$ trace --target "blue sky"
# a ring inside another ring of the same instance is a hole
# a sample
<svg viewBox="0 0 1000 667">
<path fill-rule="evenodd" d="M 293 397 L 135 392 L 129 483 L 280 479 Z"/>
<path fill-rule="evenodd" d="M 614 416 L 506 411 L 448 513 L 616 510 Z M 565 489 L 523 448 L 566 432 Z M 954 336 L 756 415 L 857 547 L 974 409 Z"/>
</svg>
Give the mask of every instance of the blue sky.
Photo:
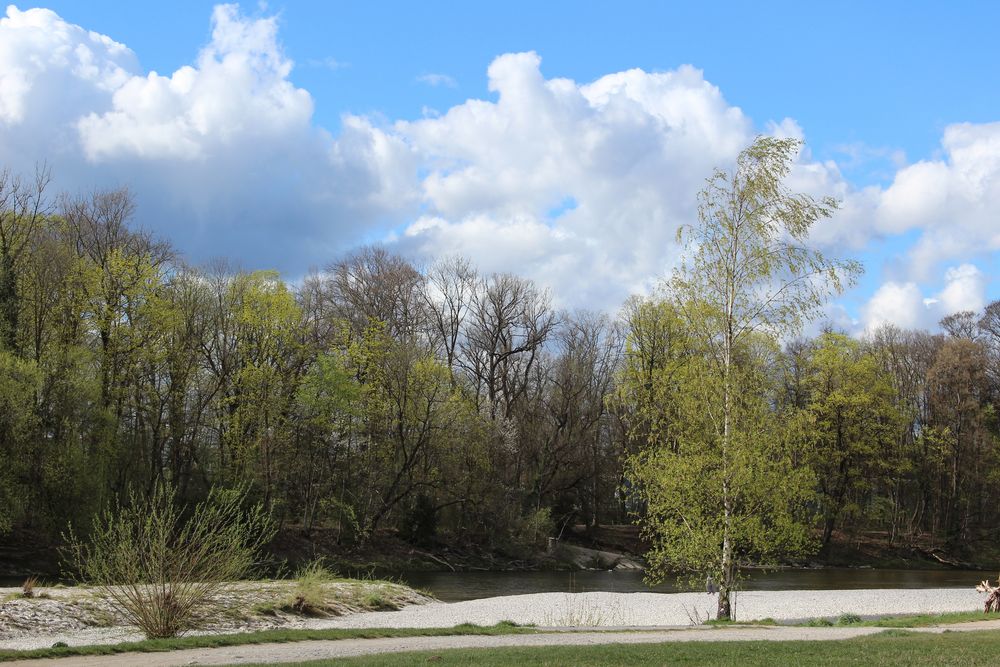
<svg viewBox="0 0 1000 667">
<path fill-rule="evenodd" d="M 485 67 L 501 53 L 535 50 L 543 57 L 546 75 L 589 81 L 607 73 L 638 67 L 652 72 L 692 64 L 754 119 L 794 118 L 807 130 L 810 143 L 819 156 L 837 158 L 843 146 L 860 142 L 873 149 L 901 150 L 916 158 L 936 152 L 943 128 L 953 122 L 994 122 L 1000 105 L 1000 48 L 996 41 L 996 26 L 1000 24 L 1000 4 L 992 2 L 862 2 L 814 3 L 538 2 L 471 3 L 451 1 L 369 3 L 290 1 L 242 4 L 249 14 L 279 15 L 281 41 L 296 65 L 291 79 L 311 92 L 317 103 L 316 122 L 335 129 L 341 112 L 384 114 L 392 118 L 418 118 L 425 106 L 444 109 L 471 97 L 486 97 Z M 185 0 L 168 3 L 122 3 L 116 0 L 66 0 L 44 3 L 67 20 L 108 35 L 135 50 L 144 68 L 168 73 L 189 62 L 210 37 L 208 18 L 215 3 Z M 457 87 L 420 85 L 416 77 L 436 73 L 451 76 Z M 863 182 L 892 174 L 861 169 L 856 175 Z"/>
<path fill-rule="evenodd" d="M 47 94 L 25 95 L 17 106 L 41 109 L 28 121 L 0 108 L 0 163 L 18 163 L 53 151 L 53 143 L 26 141 L 25 129 L 62 136 L 52 163 L 64 188 L 126 182 L 138 192 L 141 219 L 197 259 L 232 253 L 250 266 L 277 266 L 292 278 L 297 266 L 319 265 L 360 241 L 385 240 L 417 258 L 445 251 L 469 254 L 488 270 L 509 268 L 546 283 L 562 304 L 610 308 L 629 291 L 648 289 L 676 257 L 674 251 L 611 246 L 625 237 L 666 244 L 671 234 L 656 232 L 684 221 L 693 203 L 674 206 L 713 165 L 731 158 L 739 138 L 776 130 L 805 138 L 802 186 L 845 199 L 845 217 L 825 238 L 826 250 L 862 258 L 869 272 L 829 315 L 854 329 L 882 321 L 925 327 L 951 307 L 974 306 L 999 295 L 991 278 L 1000 228 L 993 206 L 1000 205 L 1000 51 L 994 36 L 1000 17 L 998 3 L 847 2 L 829 3 L 504 2 L 495 4 L 451 2 L 393 3 L 294 2 L 245 3 L 219 21 L 213 2 L 136 3 L 48 1 L 47 31 L 66 24 L 104 35 L 132 51 L 130 63 L 118 52 L 99 55 L 126 73 L 59 86 L 59 62 L 33 71 L 19 60 L 25 51 L 49 54 L 87 38 L 80 32 L 61 45 L 32 36 L 15 54 L 0 50 L 0 72 L 20 72 Z M 148 89 L 124 100 L 112 97 L 129 75 L 139 83 L 151 70 L 166 78 L 187 64 L 205 81 L 246 81 L 247 91 L 213 82 L 217 93 L 184 90 L 154 113 L 147 106 L 163 96 Z M 599 151 L 605 163 L 570 175 L 543 173 L 518 184 L 516 175 L 551 157 L 589 164 L 596 154 L 579 147 L 557 122 L 576 126 L 578 135 L 599 126 L 608 130 Z M 237 138 L 228 143 L 198 143 L 218 119 L 198 125 L 199 94 L 231 97 Z M 200 52 L 222 63 L 243 44 L 263 62 L 211 78 Z M 212 189 L 175 209 L 178 188 L 192 188 L 192 163 L 211 175 Z M 538 71 L 545 82 L 568 78 L 575 88 L 557 91 L 555 108 L 531 79 Z M 549 136 L 516 121 L 522 108 L 553 124 Z M 23 14 L 17 26 L 9 14 L 0 36 L 28 35 Z M 168 113 L 187 114 L 183 129 L 163 130 Z M 259 93 L 276 103 L 246 110 L 245 96 Z M 580 283 L 580 267 L 600 267 L 593 285 Z M 638 68 L 643 73 L 617 87 L 612 75 Z M 663 199 L 646 198 L 660 177 L 665 184 Z M 629 156 L 624 167 L 607 167 L 617 155 Z M 599 200 L 583 196 L 611 182 Z M 660 217 L 644 222 L 642 202 Z M 642 154 L 649 142 L 657 144 L 658 155 Z M 683 128 L 704 123 L 692 139 Z M 329 158 L 329 174 L 312 167 Z M 541 60 L 510 58 L 530 51 Z M 155 145 L 142 143 L 163 129 Z M 520 157 L 542 145 L 527 163 Z M 616 196 L 635 206 L 613 205 Z"/>
</svg>

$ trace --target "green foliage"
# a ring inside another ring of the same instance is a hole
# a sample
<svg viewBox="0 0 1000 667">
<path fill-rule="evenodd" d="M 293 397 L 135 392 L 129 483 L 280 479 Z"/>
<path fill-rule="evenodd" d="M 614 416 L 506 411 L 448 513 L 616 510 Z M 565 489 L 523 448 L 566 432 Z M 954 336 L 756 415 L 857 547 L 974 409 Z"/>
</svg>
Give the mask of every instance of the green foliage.
<svg viewBox="0 0 1000 667">
<path fill-rule="evenodd" d="M 629 391 L 642 406 L 636 412 L 656 413 L 662 404 L 669 413 L 642 421 L 650 425 L 670 424 L 665 438 L 663 426 L 649 429 L 654 439 L 630 461 L 631 478 L 646 509 L 645 528 L 654 545 L 653 580 L 663 576 L 667 567 L 712 574 L 720 584 L 718 618 L 731 616 L 729 592 L 734 586 L 738 562 L 746 558 L 767 561 L 780 557 L 801 555 L 811 548 L 804 509 L 812 492 L 811 473 L 798 467 L 782 420 L 770 409 L 767 370 L 779 336 L 787 334 L 818 313 L 827 296 L 840 291 L 859 269 L 855 263 L 831 261 L 805 243 L 811 224 L 832 214 L 837 202 L 791 192 L 783 183 L 800 144 L 796 140 L 759 137 L 738 156 L 734 172 L 716 171 L 699 196 L 699 225 L 679 229 L 678 238 L 686 250 L 667 287 L 667 297 L 682 323 L 687 351 L 681 369 L 664 363 L 665 380 Z M 669 399 L 653 403 L 658 385 L 671 391 Z M 626 373 L 623 383 L 636 381 Z"/>
<path fill-rule="evenodd" d="M 361 392 L 361 388 L 354 378 L 351 366 L 343 354 L 337 351 L 328 351 L 319 355 L 303 378 L 297 392 L 297 399 L 302 409 L 304 418 L 322 428 L 334 427 L 340 419 L 357 413 Z"/>
<path fill-rule="evenodd" d="M 629 461 L 630 480 L 640 488 L 646 511 L 646 530 L 652 541 L 649 576 L 654 580 L 678 571 L 691 573 L 693 585 L 703 584 L 706 573 L 716 581 L 724 580 L 726 566 L 720 545 L 725 534 L 733 542 L 737 565 L 764 564 L 809 553 L 813 547 L 807 503 L 813 497 L 814 477 L 810 468 L 795 465 L 796 443 L 788 437 L 783 421 L 769 409 L 769 397 L 774 395 L 762 373 L 741 372 L 732 406 L 734 422 L 746 425 L 734 433 L 724 454 L 709 409 L 718 390 L 708 382 L 712 377 L 699 359 L 691 359 L 682 373 L 675 374 L 677 394 L 674 398 L 676 420 L 672 422 L 671 439 L 659 447 L 647 447 Z M 730 504 L 730 521 L 726 524 L 725 503 Z M 724 474 L 729 482 L 724 490 L 719 482 Z"/>
<path fill-rule="evenodd" d="M 831 261 L 806 242 L 811 226 L 835 211 L 836 202 L 792 192 L 783 183 L 794 168 L 798 141 L 761 137 L 741 154 L 733 170 L 712 173 L 699 199 L 699 223 L 679 230 L 684 260 L 659 294 L 626 302 L 620 323 L 589 312 L 556 314 L 543 290 L 516 275 L 479 276 L 469 262 L 454 257 L 422 271 L 382 248 L 365 248 L 298 282 L 285 282 L 274 272 L 244 272 L 220 264 L 190 268 L 164 243 L 129 225 L 134 206 L 127 189 L 61 198 L 58 210 L 44 194 L 45 175 L 32 183 L 2 172 L 0 194 L 0 483 L 0 532 L 55 543 L 67 519 L 84 526 L 124 488 L 150 489 L 166 480 L 192 506 L 217 486 L 249 485 L 286 532 L 334 551 L 379 538 L 383 529 L 418 544 L 457 542 L 530 557 L 556 525 L 643 522 L 655 548 L 653 576 L 681 566 L 700 584 L 708 571 L 728 592 L 739 565 L 794 558 L 813 549 L 808 528 L 832 544 L 841 531 L 890 549 L 940 545 L 961 560 L 980 558 L 1000 514 L 1000 303 L 946 318 L 946 337 L 885 327 L 858 341 L 833 333 L 778 348 L 857 274 L 856 263 Z"/>
<path fill-rule="evenodd" d="M 799 417 L 808 421 L 803 428 L 804 436 L 811 441 L 811 465 L 816 472 L 820 504 L 824 519 L 823 542 L 828 542 L 836 522 L 870 489 L 870 484 L 892 470 L 895 454 L 894 447 L 903 423 L 903 416 L 897 407 L 897 396 L 888 374 L 879 368 L 873 356 L 863 351 L 860 343 L 841 334 L 825 333 L 817 340 L 808 360 L 806 369 L 807 405 Z"/>
<path fill-rule="evenodd" d="M 515 545 L 525 546 L 535 549 L 540 549 L 545 547 L 548 538 L 554 534 L 555 527 L 550 508 L 541 508 L 526 516 L 515 524 L 512 533 L 512 540 Z"/>
<path fill-rule="evenodd" d="M 67 564 L 81 582 L 91 586 L 131 623 L 137 625 L 150 638 L 174 637 L 196 627 L 221 604 L 218 595 L 228 583 L 250 576 L 258 565 L 261 547 L 274 535 L 270 520 L 262 505 L 249 505 L 245 491 L 213 489 L 205 500 L 194 507 L 189 517 L 185 517 L 185 508 L 177 504 L 175 490 L 161 484 L 156 486 L 148 500 L 131 491 L 125 504 L 117 503 L 95 518 L 87 541 L 80 540 L 72 531 L 67 535 Z"/>
<path fill-rule="evenodd" d="M 803 624 L 807 627 L 832 627 L 835 623 L 829 619 L 825 618 L 816 618 L 808 621 Z"/>
<path fill-rule="evenodd" d="M 9 530 L 14 519 L 24 510 L 23 504 L 31 490 L 22 488 L 20 481 L 30 476 L 30 472 L 23 469 L 31 463 L 28 454 L 31 440 L 37 429 L 37 420 L 34 405 L 41 382 L 41 376 L 35 363 L 20 359 L 7 350 L 0 349 L 0 453 L 5 463 L 0 469 L 0 534 Z"/>
</svg>

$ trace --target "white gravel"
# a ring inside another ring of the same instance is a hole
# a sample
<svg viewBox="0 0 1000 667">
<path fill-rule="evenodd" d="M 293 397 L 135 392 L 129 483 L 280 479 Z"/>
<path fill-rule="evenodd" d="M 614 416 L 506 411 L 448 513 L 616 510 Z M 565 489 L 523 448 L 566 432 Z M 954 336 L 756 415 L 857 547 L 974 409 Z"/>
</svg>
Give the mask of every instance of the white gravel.
<svg viewBox="0 0 1000 667">
<path fill-rule="evenodd" d="M 545 627 L 614 627 L 645 628 L 671 626 L 689 626 L 714 616 L 716 596 L 696 593 L 663 594 L 594 592 L 590 593 L 547 593 L 489 598 L 455 603 L 433 603 L 411 606 L 399 611 L 361 613 L 326 619 L 305 619 L 297 627 L 320 628 L 418 627 L 450 627 L 464 623 L 492 625 L 505 620 Z M 834 618 L 844 613 L 853 613 L 863 617 L 890 615 L 981 610 L 983 595 L 969 589 L 912 589 L 742 592 L 736 595 L 734 609 L 737 619 L 746 621 L 771 617 L 779 622 L 820 617 Z M 72 630 L 4 638 L 0 632 L 0 649 L 25 649 L 47 647 L 58 641 L 73 645 L 108 643 L 140 639 L 140 635 L 130 629 L 116 627 Z"/>
<path fill-rule="evenodd" d="M 463 623 L 490 625 L 506 620 L 545 627 L 625 627 L 686 626 L 714 617 L 717 596 L 697 593 L 662 594 L 593 592 L 589 593 L 548 593 L 489 598 L 455 603 L 432 603 L 392 612 L 364 613 L 321 621 L 322 627 L 362 628 L 367 627 L 449 627 Z M 822 617 L 834 618 L 848 612 L 867 618 L 885 615 L 971 611 L 982 608 L 983 596 L 970 589 L 893 589 L 798 591 L 754 591 L 737 593 L 733 610 L 737 619 L 747 621 L 771 617 L 779 622 Z"/>
</svg>

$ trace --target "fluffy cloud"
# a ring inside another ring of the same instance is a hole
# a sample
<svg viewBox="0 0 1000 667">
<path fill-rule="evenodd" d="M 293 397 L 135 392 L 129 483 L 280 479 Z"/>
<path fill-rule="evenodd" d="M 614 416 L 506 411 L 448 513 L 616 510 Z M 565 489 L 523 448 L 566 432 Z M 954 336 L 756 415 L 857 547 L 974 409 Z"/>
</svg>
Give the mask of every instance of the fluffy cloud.
<svg viewBox="0 0 1000 667">
<path fill-rule="evenodd" d="M 78 145 L 74 124 L 82 109 L 103 111 L 109 107 L 111 94 L 125 83 L 138 69 L 136 58 L 128 48 L 107 37 L 64 22 L 55 13 L 45 9 L 18 10 L 15 6 L 8 6 L 4 17 L 0 17 L 0 157 L 9 166 L 18 159 L 24 159 L 29 165 L 42 158 L 60 162 L 67 155 L 74 156 Z"/>
<path fill-rule="evenodd" d="M 235 143 L 251 141 L 271 141 L 308 132 L 314 104 L 309 93 L 292 85 L 288 79 L 293 64 L 282 54 L 277 41 L 277 25 L 274 17 L 252 21 L 241 19 L 234 5 L 215 6 L 212 18 L 212 41 L 199 55 L 196 67 L 184 66 L 167 78 L 154 72 L 144 77 L 132 77 L 116 89 L 112 99 L 113 109 L 102 114 L 92 113 L 79 120 L 78 126 L 86 156 L 93 161 L 131 155 L 147 158 L 205 159 Z"/>
<path fill-rule="evenodd" d="M 892 183 L 879 197 L 873 218 L 879 231 L 890 234 L 919 230 L 919 239 L 909 253 L 911 277 L 916 280 L 926 279 L 942 261 L 978 255 L 1000 249 L 1000 123 L 966 124 L 947 126 L 942 140 L 943 158 L 918 162 L 900 170 Z"/>
<path fill-rule="evenodd" d="M 23 122 L 29 110 L 36 111 L 37 100 L 51 94 L 56 86 L 64 87 L 63 93 L 95 103 L 105 94 L 118 88 L 135 68 L 134 56 L 126 47 L 107 37 L 64 22 L 54 13 L 45 9 L 33 9 L 22 12 L 12 5 L 7 8 L 6 17 L 0 19 L 0 122 L 9 126 Z"/>
<path fill-rule="evenodd" d="M 886 324 L 892 324 L 904 328 L 917 328 L 925 326 L 928 314 L 924 298 L 919 287 L 913 282 L 901 283 L 887 282 L 877 290 L 862 310 L 865 328 L 871 330 Z"/>
<path fill-rule="evenodd" d="M 758 131 L 803 138 L 804 130 L 790 118 L 757 125 L 690 65 L 663 72 L 628 70 L 585 82 L 543 76 L 540 56 L 532 52 L 501 55 L 487 69 L 491 100 L 472 99 L 419 120 L 390 122 L 346 114 L 336 136 L 313 123 L 313 96 L 292 81 L 293 64 L 282 49 L 275 17 L 247 18 L 231 4 L 213 10 L 211 39 L 191 63 L 167 75 L 144 71 L 126 45 L 66 22 L 50 10 L 9 8 L 0 22 L 0 164 L 23 170 L 46 158 L 69 190 L 128 184 L 137 195 L 141 222 L 171 239 L 196 261 L 215 255 L 233 256 L 252 266 L 273 266 L 293 272 L 328 261 L 353 243 L 382 238 L 404 253 L 423 259 L 447 252 L 468 255 L 485 270 L 526 274 L 551 288 L 560 305 L 614 309 L 628 293 L 649 291 L 676 261 L 675 228 L 696 219 L 696 195 L 715 166 L 727 166 Z M 985 298 L 985 277 L 970 264 L 949 270 L 937 292 L 924 285 L 943 268 L 1000 249 L 1000 125 L 952 125 L 945 130 L 941 158 L 902 165 L 889 187 L 852 188 L 834 161 L 817 161 L 804 149 L 790 175 L 789 187 L 816 195 L 834 195 L 844 202 L 836 218 L 818 224 L 812 240 L 833 253 L 863 249 L 874 239 L 910 233 L 917 238 L 902 270 L 892 274 L 857 316 L 867 326 L 886 321 L 915 326 L 931 324 L 948 311 L 978 306 Z M 449 83 L 441 74 L 422 77 L 430 85 Z"/>
<path fill-rule="evenodd" d="M 862 310 L 863 328 L 870 330 L 885 324 L 892 324 L 904 328 L 936 328 L 938 322 L 945 316 L 964 310 L 978 311 L 986 304 L 987 277 L 975 266 L 967 263 L 956 267 L 950 267 L 945 271 L 943 288 L 933 296 L 925 297 L 920 287 L 914 282 L 886 282 L 872 296 Z"/>
<path fill-rule="evenodd" d="M 634 70 L 609 75 L 587 84 L 543 77 L 535 52 L 500 56 L 488 67 L 489 85 L 498 101 L 469 100 L 439 117 L 398 123 L 395 128 L 430 169 L 422 182 L 423 200 L 430 213 L 409 225 L 395 242 L 407 252 L 430 256 L 444 250 L 467 253 L 487 270 L 512 270 L 527 274 L 550 286 L 562 304 L 610 307 L 632 291 L 644 291 L 670 268 L 677 252 L 673 238 L 678 225 L 693 220 L 696 194 L 714 165 L 729 163 L 754 134 L 753 125 L 741 110 L 726 103 L 720 91 L 691 66 L 660 74 Z"/>
<path fill-rule="evenodd" d="M 494 101 L 470 100 L 437 117 L 395 125 L 429 170 L 422 182 L 424 203 L 431 213 L 410 225 L 396 241 L 405 251 L 427 257 L 445 249 L 470 255 L 487 270 L 516 270 L 551 286 L 560 303 L 612 309 L 631 293 L 647 291 L 673 267 L 679 250 L 674 242 L 677 226 L 695 221 L 697 194 L 715 166 L 729 166 L 757 132 L 752 121 L 693 66 L 652 73 L 636 69 L 607 75 L 589 83 L 544 78 L 537 53 L 500 55 L 488 68 L 489 87 L 499 98 Z M 833 163 L 816 162 L 804 151 L 792 171 L 789 186 L 819 196 L 833 194 L 848 201 L 846 215 L 861 218 L 870 205 L 862 206 Z M 831 224 L 816 231 L 814 242 L 841 250 L 845 242 L 861 247 L 868 236 L 862 225 Z M 802 139 L 804 132 L 788 118 L 767 125 L 767 133 Z"/>
<path fill-rule="evenodd" d="M 0 163 L 24 171 L 41 159 L 50 162 L 61 185 L 73 191 L 128 184 L 138 197 L 140 222 L 170 238 L 197 261 L 216 255 L 234 256 L 250 264 L 297 270 L 326 261 L 352 241 L 391 224 L 417 203 L 416 165 L 409 147 L 399 138 L 362 117 L 347 116 L 337 138 L 312 124 L 312 95 L 290 82 L 293 65 L 280 46 L 275 17 L 250 19 L 241 15 L 235 5 L 219 5 L 211 13 L 212 37 L 191 66 L 183 66 L 168 76 L 142 72 L 132 51 L 108 38 L 67 23 L 52 11 L 37 9 L 22 12 L 12 6 L 0 23 Z"/>
</svg>

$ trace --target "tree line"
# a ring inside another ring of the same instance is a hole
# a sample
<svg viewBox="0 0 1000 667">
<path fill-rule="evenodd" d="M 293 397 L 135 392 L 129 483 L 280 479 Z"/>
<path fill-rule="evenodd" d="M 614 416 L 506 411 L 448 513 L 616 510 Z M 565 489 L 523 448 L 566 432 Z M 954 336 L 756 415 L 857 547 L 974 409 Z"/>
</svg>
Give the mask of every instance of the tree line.
<svg viewBox="0 0 1000 667">
<path fill-rule="evenodd" d="M 132 488 L 150 494 L 161 481 L 177 489 L 178 497 L 194 502 L 216 486 L 250 485 L 281 526 L 334 528 L 346 542 L 363 542 L 384 527 L 420 542 L 444 533 L 489 546 L 529 544 L 549 534 L 557 520 L 622 521 L 620 439 L 607 404 L 621 350 L 622 332 L 609 318 L 592 312 L 557 313 L 547 293 L 529 281 L 510 274 L 483 275 L 462 258 L 446 258 L 422 270 L 380 247 L 364 247 L 291 285 L 269 271 L 242 271 L 222 261 L 203 267 L 188 266 L 169 244 L 133 226 L 134 202 L 128 190 L 99 191 L 80 197 L 49 197 L 49 175 L 42 170 L 31 180 L 4 171 L 0 181 L 0 424 L 0 529 L 24 528 L 56 536 L 68 520 L 81 522 Z"/>
<path fill-rule="evenodd" d="M 721 351 L 728 355 L 731 409 L 754 418 L 762 446 L 783 462 L 781 485 L 795 488 L 796 515 L 821 546 L 842 532 L 881 531 L 892 544 L 931 543 L 957 548 L 994 536 L 998 510 L 996 406 L 1000 400 L 1000 303 L 944 319 L 941 333 L 882 327 L 857 339 L 830 329 L 808 339 L 748 333 L 714 349 L 694 330 L 700 285 L 679 300 L 677 284 L 651 296 L 630 298 L 617 315 L 556 309 L 544 288 L 511 273 L 484 274 L 462 257 L 448 257 L 420 267 L 380 246 L 363 247 L 292 283 L 269 271 L 245 271 L 223 261 L 192 267 L 165 241 L 133 225 L 136 204 L 126 188 L 73 196 L 53 195 L 46 169 L 29 177 L 0 172 L 0 533 L 27 529 L 55 541 L 69 520 L 81 525 L 129 490 L 150 495 L 164 481 L 188 502 L 205 498 L 213 488 L 248 485 L 282 528 L 333 530 L 344 543 L 362 543 L 386 529 L 414 542 L 463 541 L 494 549 L 521 549 L 572 524 L 649 522 L 666 479 L 692 478 L 681 500 L 694 505 L 699 484 L 709 485 L 717 471 L 683 454 L 712 427 L 692 397 L 711 375 L 706 364 Z M 759 482 L 780 469 L 747 469 Z"/>
</svg>

